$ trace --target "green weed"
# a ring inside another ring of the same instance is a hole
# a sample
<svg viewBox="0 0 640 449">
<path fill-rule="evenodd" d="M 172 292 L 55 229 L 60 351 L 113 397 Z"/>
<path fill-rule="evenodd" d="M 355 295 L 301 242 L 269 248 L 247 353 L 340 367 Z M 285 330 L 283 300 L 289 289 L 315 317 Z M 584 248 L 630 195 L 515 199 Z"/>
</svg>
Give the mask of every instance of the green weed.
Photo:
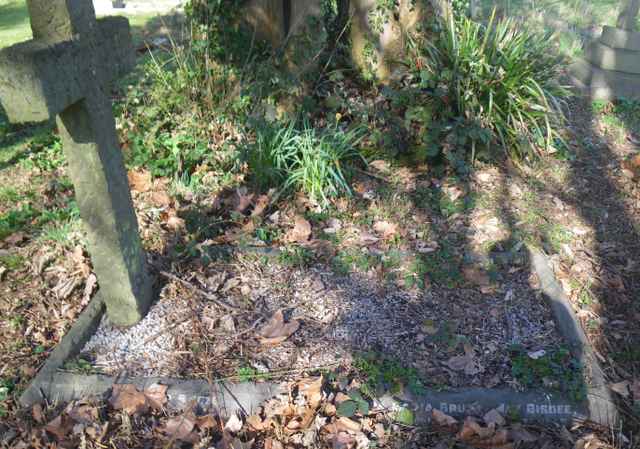
<svg viewBox="0 0 640 449">
<path fill-rule="evenodd" d="M 15 384 L 12 380 L 4 378 L 0 378 L 0 418 L 4 417 L 8 414 L 6 407 L 3 403 L 8 400 L 11 396 L 15 389 Z"/>
<path fill-rule="evenodd" d="M 69 199 L 65 207 L 60 207 L 49 210 L 38 210 L 30 203 L 23 204 L 18 208 L 10 210 L 5 213 L 0 215 L 0 240 L 18 231 L 27 231 L 41 228 L 50 223 L 59 223 L 67 221 L 79 219 L 79 210 L 77 204 L 74 199 Z"/>
<path fill-rule="evenodd" d="M 640 363 L 640 348 L 633 346 L 628 346 L 623 349 L 613 354 L 615 360 L 621 363 Z"/>
<path fill-rule="evenodd" d="M 9 318 L 8 322 L 13 329 L 18 329 L 22 328 L 25 322 L 25 317 L 21 315 L 17 314 Z"/>
<path fill-rule="evenodd" d="M 582 373 L 582 368 L 572 356 L 569 350 L 562 348 L 548 351 L 545 355 L 536 359 L 531 357 L 521 347 L 515 346 L 511 348 L 511 358 L 512 374 L 519 383 L 528 388 L 541 387 L 545 381 L 554 387 L 569 394 L 576 401 L 583 400 L 586 396 L 585 382 Z"/>
<path fill-rule="evenodd" d="M 21 198 L 20 194 L 15 188 L 11 187 L 6 187 L 2 186 L 4 187 L 0 187 L 0 202 L 18 202 Z"/>
<path fill-rule="evenodd" d="M 288 266 L 294 267 L 303 268 L 309 265 L 313 260 L 313 255 L 310 250 L 299 246 L 289 246 L 282 249 L 281 250 L 278 256 L 278 261 L 282 264 Z"/>
<path fill-rule="evenodd" d="M 22 256 L 15 254 L 12 255 L 0 256 L 0 264 L 4 265 L 8 269 L 13 271 L 21 269 L 25 264 L 25 260 Z"/>
<path fill-rule="evenodd" d="M 71 246 L 74 242 L 73 235 L 79 222 L 80 221 L 69 221 L 61 223 L 57 223 L 45 225 L 40 236 L 41 241 L 51 242 L 60 244 L 64 246 Z"/>
<path fill-rule="evenodd" d="M 60 137 L 47 130 L 43 130 L 34 137 L 27 145 L 29 155 L 26 159 L 22 161 L 23 166 L 29 169 L 37 169 L 48 172 L 55 170 L 63 166 L 66 161 L 62 149 L 62 143 Z"/>
<path fill-rule="evenodd" d="M 96 371 L 92 364 L 87 360 L 81 357 L 77 357 L 73 359 L 68 361 L 64 365 L 64 369 L 71 371 L 78 372 L 84 374 L 90 374 Z"/>
<path fill-rule="evenodd" d="M 367 251 L 365 252 L 357 248 L 351 248 L 339 252 L 332 261 L 332 265 L 335 272 L 341 275 L 346 275 L 354 271 L 365 272 L 379 264 L 380 260 L 375 256 L 371 254 Z"/>
<path fill-rule="evenodd" d="M 447 287 L 454 288 L 460 285 L 463 281 L 460 269 L 461 260 L 457 255 L 453 254 L 448 244 L 444 243 L 435 253 L 417 255 L 411 263 L 408 272 L 405 276 L 405 285 L 410 288 L 414 286 L 423 289 L 425 288 L 425 279 Z"/>
<path fill-rule="evenodd" d="M 244 367 L 240 367 L 236 369 L 236 377 L 240 383 L 249 382 L 253 382 L 261 380 L 268 380 L 270 377 L 269 373 L 262 373 L 255 369 L 251 367 L 246 366 Z"/>
<path fill-rule="evenodd" d="M 263 242 L 268 245 L 269 245 L 279 238 L 280 232 L 276 229 L 269 228 L 265 227 L 260 227 L 255 230 L 255 235 L 257 239 Z"/>
<path fill-rule="evenodd" d="M 38 216 L 38 212 L 29 204 L 24 204 L 19 208 L 11 210 L 0 216 L 0 239 L 3 239 L 17 231 L 26 227 Z"/>
<path fill-rule="evenodd" d="M 354 368 L 364 377 L 365 381 L 360 390 L 366 395 L 370 397 L 375 397 L 385 392 L 398 393 L 404 388 L 408 388 L 413 394 L 422 394 L 424 391 L 424 386 L 417 371 L 413 368 L 406 367 L 394 360 L 388 358 L 383 355 L 374 353 L 364 353 L 356 357 L 353 364 Z"/>
</svg>

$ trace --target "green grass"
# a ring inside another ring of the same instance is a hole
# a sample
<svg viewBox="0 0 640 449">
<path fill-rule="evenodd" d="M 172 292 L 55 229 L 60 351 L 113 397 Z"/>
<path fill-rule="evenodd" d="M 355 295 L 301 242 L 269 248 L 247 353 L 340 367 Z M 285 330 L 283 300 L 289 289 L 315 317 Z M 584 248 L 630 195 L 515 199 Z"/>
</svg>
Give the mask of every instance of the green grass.
<svg viewBox="0 0 640 449">
<path fill-rule="evenodd" d="M 245 149 L 246 162 L 253 173 L 253 181 L 260 188 L 275 187 L 305 192 L 310 200 L 325 208 L 330 205 L 330 198 L 351 194 L 344 163 L 350 160 L 362 159 L 357 149 L 362 137 L 364 130 L 359 127 L 349 131 L 344 131 L 338 128 L 315 129 L 306 120 L 299 129 L 294 121 L 287 123 L 263 124 L 256 129 L 256 142 Z"/>
<path fill-rule="evenodd" d="M 282 264 L 287 266 L 294 267 L 303 268 L 308 266 L 313 260 L 313 255 L 311 251 L 305 248 L 298 246 L 289 246 L 282 249 L 278 257 L 278 261 Z"/>
<path fill-rule="evenodd" d="M 25 0 L 0 0 L 0 48 L 31 38 L 31 32 L 28 14 Z"/>
<path fill-rule="evenodd" d="M 526 22 L 528 27 L 549 30 L 557 33 L 556 41 L 560 53 L 571 59 L 582 56 L 582 38 L 580 31 L 588 29 L 593 26 L 615 25 L 621 4 L 618 0 L 481 0 L 482 15 L 488 17 L 495 6 L 500 13 L 508 17 L 515 17 Z M 559 29 L 554 26 L 554 22 L 564 22 L 570 25 L 570 29 Z"/>
<path fill-rule="evenodd" d="M 27 8 L 25 0 L 0 0 L 0 48 L 12 45 L 16 43 L 30 39 L 32 35 Z M 148 14 L 132 15 L 120 14 L 129 18 L 132 29 L 134 41 L 139 42 L 141 38 L 142 31 L 158 14 Z"/>
<path fill-rule="evenodd" d="M 546 15 L 557 19 L 561 19 L 575 26 L 586 27 L 593 24 L 600 25 L 615 25 L 621 3 L 617 0 L 506 0 L 481 0 L 481 4 L 484 14 L 489 14 L 492 8 L 496 7 L 509 16 L 521 16 L 528 17 L 533 11 L 541 11 Z"/>
<path fill-rule="evenodd" d="M 22 256 L 18 255 L 8 255 L 0 257 L 0 265 L 4 265 L 8 269 L 13 271 L 21 269 L 25 265 L 25 260 Z"/>
<path fill-rule="evenodd" d="M 420 380 L 420 376 L 416 369 L 405 366 L 399 362 L 379 353 L 365 353 L 355 356 L 353 366 L 360 374 L 364 378 L 364 382 L 360 388 L 360 390 L 365 396 L 374 397 L 385 392 L 397 393 L 407 388 L 415 394 L 420 394 L 424 392 L 424 386 Z"/>
</svg>

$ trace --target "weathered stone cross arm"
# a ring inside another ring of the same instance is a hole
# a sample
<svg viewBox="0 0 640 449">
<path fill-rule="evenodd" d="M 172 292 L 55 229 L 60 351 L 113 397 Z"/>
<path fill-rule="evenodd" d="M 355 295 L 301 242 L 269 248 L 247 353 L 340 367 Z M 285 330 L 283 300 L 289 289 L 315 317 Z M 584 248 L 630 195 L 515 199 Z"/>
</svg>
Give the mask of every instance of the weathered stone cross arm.
<svg viewBox="0 0 640 449">
<path fill-rule="evenodd" d="M 29 122 L 47 120 L 55 115 L 68 165 L 68 171 L 74 185 L 76 198 L 87 233 L 89 250 L 109 318 L 114 325 L 127 326 L 135 324 L 144 316 L 151 302 L 152 287 L 140 238 L 122 154 L 120 150 L 110 100 L 105 88 L 110 82 L 133 67 L 135 59 L 128 21 L 124 18 L 96 19 L 92 0 L 27 0 L 34 39 L 0 51 L 0 101 L 12 122 Z"/>
<path fill-rule="evenodd" d="M 95 84 L 106 85 L 130 71 L 135 63 L 135 59 L 128 20 L 123 17 L 108 17 L 96 21 L 96 36 L 87 41 L 85 37 L 77 35 L 66 41 L 51 43 L 43 39 L 37 39 L 18 44 L 0 51 L 0 98 L 10 121 L 16 123 L 43 121 L 53 118 L 69 106 L 84 98 Z M 93 45 L 94 39 L 99 45 Z"/>
</svg>

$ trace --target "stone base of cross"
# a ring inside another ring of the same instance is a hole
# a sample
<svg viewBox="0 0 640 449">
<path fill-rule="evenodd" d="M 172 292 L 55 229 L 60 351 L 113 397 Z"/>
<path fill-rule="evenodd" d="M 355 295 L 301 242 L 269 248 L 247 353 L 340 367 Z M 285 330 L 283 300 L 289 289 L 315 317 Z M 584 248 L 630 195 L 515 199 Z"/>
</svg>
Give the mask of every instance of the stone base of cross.
<svg viewBox="0 0 640 449">
<path fill-rule="evenodd" d="M 119 326 L 129 326 L 138 322 L 147 311 L 151 301 L 151 284 L 142 247 L 123 160 L 117 137 L 111 103 L 106 91 L 108 84 L 132 68 L 135 58 L 128 21 L 120 16 L 97 20 L 91 0 L 27 0 L 34 39 L 0 51 L 0 100 L 11 122 L 17 123 L 41 121 L 56 117 L 81 216 L 87 229 L 91 257 L 111 322 Z"/>
<path fill-rule="evenodd" d="M 585 55 L 571 66 L 569 71 L 575 85 L 593 99 L 613 100 L 619 98 L 640 99 L 640 32 L 636 31 L 638 12 L 640 5 L 640 0 L 628 0 L 622 9 L 616 27 L 604 26 L 600 38 L 589 44 L 585 49 Z"/>
</svg>

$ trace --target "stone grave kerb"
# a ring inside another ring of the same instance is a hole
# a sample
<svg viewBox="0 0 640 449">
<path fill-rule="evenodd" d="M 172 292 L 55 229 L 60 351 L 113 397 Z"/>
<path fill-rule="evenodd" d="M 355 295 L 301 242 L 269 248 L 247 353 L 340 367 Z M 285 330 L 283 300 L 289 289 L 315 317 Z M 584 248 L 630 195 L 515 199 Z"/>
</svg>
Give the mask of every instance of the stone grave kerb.
<svg viewBox="0 0 640 449">
<path fill-rule="evenodd" d="M 20 123 L 56 119 L 81 215 L 87 232 L 90 253 L 110 321 L 117 326 L 131 326 L 144 316 L 151 302 L 151 282 L 138 231 L 138 227 L 116 131 L 111 102 L 106 92 L 110 82 L 130 70 L 134 66 L 135 58 L 128 20 L 119 16 L 97 20 L 91 0 L 27 0 L 34 39 L 0 51 L 0 100 L 11 122 Z"/>
</svg>

